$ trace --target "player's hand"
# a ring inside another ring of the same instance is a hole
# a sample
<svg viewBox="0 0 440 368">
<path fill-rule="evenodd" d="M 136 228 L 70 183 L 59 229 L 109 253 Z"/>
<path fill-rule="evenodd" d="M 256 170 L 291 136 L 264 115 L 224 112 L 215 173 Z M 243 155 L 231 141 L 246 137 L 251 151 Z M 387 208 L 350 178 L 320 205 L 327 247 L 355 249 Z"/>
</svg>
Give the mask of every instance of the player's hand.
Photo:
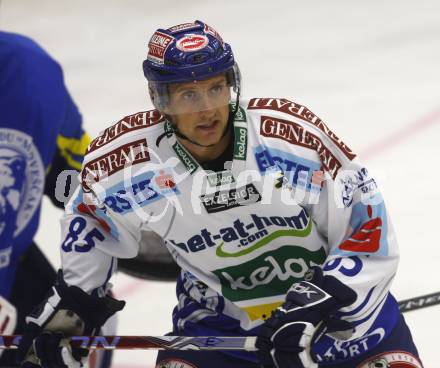
<svg viewBox="0 0 440 368">
<path fill-rule="evenodd" d="M 313 267 L 307 273 L 304 281 L 294 284 L 289 291 L 283 304 L 273 312 L 271 317 L 261 326 L 256 345 L 259 350 L 257 354 L 261 365 L 279 368 L 316 368 L 317 364 L 313 359 L 311 352 L 311 347 L 315 338 L 324 332 L 347 331 L 352 331 L 352 326 L 346 321 L 338 319 L 333 315 L 341 308 L 350 305 L 356 301 L 356 293 L 333 276 L 324 276 L 320 267 Z"/>
<path fill-rule="evenodd" d="M 8 301 L 0 295 L 0 335 L 9 335 L 13 334 L 16 326 L 17 315 L 16 308 Z M 0 350 L 0 357 L 4 350 Z"/>
<path fill-rule="evenodd" d="M 25 359 L 21 364 L 21 367 L 26 368 L 56 368 L 78 368 L 85 367 L 88 358 L 88 354 L 87 350 L 74 348 L 71 347 L 67 338 L 61 333 L 43 333 L 34 338 L 32 346 Z"/>
<path fill-rule="evenodd" d="M 57 282 L 47 299 L 34 310 L 26 319 L 27 327 L 20 342 L 18 349 L 18 359 L 22 367 L 27 368 L 41 367 L 46 368 L 83 368 L 87 360 L 88 350 L 77 348 L 72 348 L 68 341 L 68 336 L 79 335 L 94 335 L 109 317 L 124 307 L 125 302 L 116 300 L 108 296 L 102 297 L 92 296 L 75 286 L 68 286 L 63 279 L 62 272 L 59 270 Z"/>
</svg>

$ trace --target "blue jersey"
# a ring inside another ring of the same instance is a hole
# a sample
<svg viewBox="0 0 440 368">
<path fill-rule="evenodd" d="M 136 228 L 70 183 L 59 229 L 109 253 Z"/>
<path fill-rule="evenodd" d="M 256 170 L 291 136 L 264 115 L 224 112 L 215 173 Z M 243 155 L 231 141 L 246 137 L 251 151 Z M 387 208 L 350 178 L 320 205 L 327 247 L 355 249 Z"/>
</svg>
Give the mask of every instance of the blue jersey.
<svg viewBox="0 0 440 368">
<path fill-rule="evenodd" d="M 31 243 L 38 227 L 41 200 L 44 193 L 53 197 L 57 173 L 65 169 L 79 169 L 89 140 L 81 126 L 82 118 L 64 84 L 62 69 L 43 49 L 30 39 L 13 33 L 0 32 L 0 223 L 0 295 L 8 297 L 14 278 L 18 259 Z"/>
</svg>

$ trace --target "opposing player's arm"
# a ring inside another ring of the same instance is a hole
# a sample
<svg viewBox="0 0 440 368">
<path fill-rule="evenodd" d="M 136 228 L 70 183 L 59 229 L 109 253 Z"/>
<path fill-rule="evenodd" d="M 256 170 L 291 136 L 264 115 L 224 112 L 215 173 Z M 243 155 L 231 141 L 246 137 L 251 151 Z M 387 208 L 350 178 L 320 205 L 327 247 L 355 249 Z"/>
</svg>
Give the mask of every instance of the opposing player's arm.
<svg viewBox="0 0 440 368">
<path fill-rule="evenodd" d="M 89 135 L 83 130 L 82 123 L 82 118 L 75 104 L 68 93 L 67 89 L 63 86 L 65 100 L 63 117 L 63 121 L 60 121 L 59 131 L 56 140 L 56 145 L 54 154 L 50 165 L 47 171 L 45 185 L 45 193 L 51 200 L 54 205 L 60 208 L 64 208 L 71 194 L 73 194 L 76 187 L 79 183 L 76 177 L 81 168 L 87 148 L 91 141 Z"/>
</svg>

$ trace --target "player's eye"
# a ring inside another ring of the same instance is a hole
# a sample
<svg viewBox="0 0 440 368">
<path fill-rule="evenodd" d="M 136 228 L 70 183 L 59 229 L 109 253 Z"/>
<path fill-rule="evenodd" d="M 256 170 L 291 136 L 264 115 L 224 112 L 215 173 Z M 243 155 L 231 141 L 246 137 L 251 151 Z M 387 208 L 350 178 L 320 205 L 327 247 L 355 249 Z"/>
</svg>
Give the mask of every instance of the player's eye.
<svg viewBox="0 0 440 368">
<path fill-rule="evenodd" d="M 181 98 L 185 101 L 191 101 L 195 100 L 196 96 L 196 93 L 193 91 L 185 91 L 181 94 Z"/>
<path fill-rule="evenodd" d="M 217 84 L 210 88 L 210 91 L 211 95 L 220 95 L 223 91 L 226 86 L 223 84 Z"/>
</svg>

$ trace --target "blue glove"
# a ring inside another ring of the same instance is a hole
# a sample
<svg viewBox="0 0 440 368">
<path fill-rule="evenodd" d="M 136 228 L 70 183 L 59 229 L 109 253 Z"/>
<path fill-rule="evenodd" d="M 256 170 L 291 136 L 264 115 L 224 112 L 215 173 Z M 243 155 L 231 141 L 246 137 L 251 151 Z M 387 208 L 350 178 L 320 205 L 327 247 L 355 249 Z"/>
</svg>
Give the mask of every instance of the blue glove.
<svg viewBox="0 0 440 368">
<path fill-rule="evenodd" d="M 109 296 L 101 297 L 93 296 L 88 294 L 78 287 L 66 285 L 61 272 L 59 270 L 57 282 L 48 298 L 26 318 L 27 326 L 18 348 L 18 358 L 24 368 L 77 368 L 84 367 L 87 360 L 88 351 L 86 349 L 72 348 L 69 343 L 67 337 L 74 335 L 94 335 L 109 317 L 124 307 L 125 302 L 116 300 Z"/>
<path fill-rule="evenodd" d="M 281 368 L 313 368 L 318 367 L 311 355 L 311 347 L 314 341 L 324 333 L 329 333 L 337 331 L 352 331 L 353 329 L 350 323 L 335 317 L 335 313 L 341 308 L 353 304 L 357 297 L 355 292 L 336 278 L 329 275 L 324 276 L 322 270 L 318 267 L 313 267 L 306 273 L 305 280 L 294 284 L 288 292 L 285 302 L 273 312 L 271 316 L 261 327 L 256 343 L 258 350 L 257 354 L 259 361 L 262 366 Z"/>
</svg>

